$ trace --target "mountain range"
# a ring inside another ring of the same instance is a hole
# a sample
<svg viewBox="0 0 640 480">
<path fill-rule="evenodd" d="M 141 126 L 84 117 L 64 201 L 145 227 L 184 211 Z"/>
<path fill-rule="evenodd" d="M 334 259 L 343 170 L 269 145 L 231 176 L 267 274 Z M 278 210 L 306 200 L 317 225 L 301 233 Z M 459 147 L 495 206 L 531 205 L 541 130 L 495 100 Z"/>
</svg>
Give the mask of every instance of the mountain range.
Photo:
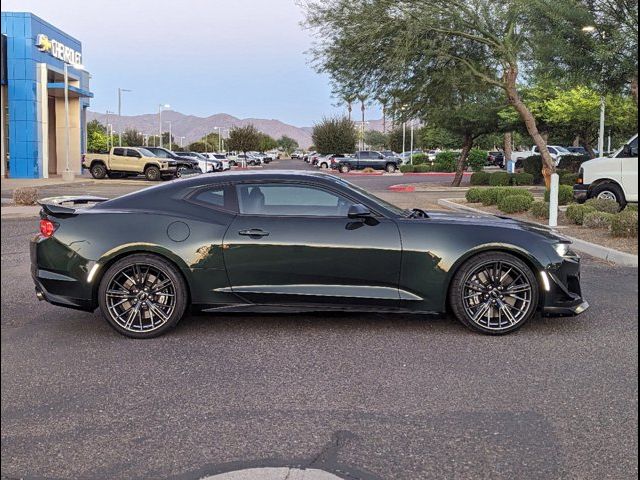
<svg viewBox="0 0 640 480">
<path fill-rule="evenodd" d="M 215 127 L 220 127 L 223 131 L 223 136 L 228 135 L 227 129 L 234 127 L 252 124 L 260 131 L 276 139 L 285 135 L 296 140 L 301 148 L 308 148 L 312 143 L 311 135 L 313 127 L 299 127 L 288 124 L 276 119 L 269 119 L 247 118 L 241 119 L 225 113 L 220 113 L 205 117 L 184 114 L 176 111 L 168 110 L 162 112 L 163 131 L 169 131 L 169 122 L 171 122 L 171 131 L 176 143 L 180 144 L 180 138 L 184 137 L 184 145 L 198 140 L 209 133 L 216 132 Z M 158 134 L 160 128 L 158 113 L 118 117 L 117 115 L 88 111 L 87 116 L 88 122 L 95 119 L 104 124 L 111 123 L 115 132 L 130 128 L 151 135 Z M 366 128 L 369 129 L 382 131 L 382 120 L 369 120 Z"/>
</svg>

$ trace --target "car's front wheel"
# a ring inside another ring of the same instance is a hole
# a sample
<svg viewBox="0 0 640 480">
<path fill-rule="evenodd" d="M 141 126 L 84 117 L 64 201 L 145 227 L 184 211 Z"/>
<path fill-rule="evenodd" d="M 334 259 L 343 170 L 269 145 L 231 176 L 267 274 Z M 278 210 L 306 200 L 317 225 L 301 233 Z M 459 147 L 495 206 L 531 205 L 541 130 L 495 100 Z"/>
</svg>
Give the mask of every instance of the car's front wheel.
<svg viewBox="0 0 640 480">
<path fill-rule="evenodd" d="M 187 306 L 187 290 L 183 278 L 173 265 L 160 257 L 146 254 L 135 254 L 117 261 L 106 271 L 99 286 L 98 301 L 103 315 L 111 326 L 121 334 L 134 338 L 150 338 L 158 336 L 175 327 L 184 314 Z"/>
<path fill-rule="evenodd" d="M 349 173 L 350 169 L 349 165 L 347 164 L 343 164 L 339 166 L 339 171 L 344 174 Z"/>
<path fill-rule="evenodd" d="M 389 173 L 395 173 L 396 169 L 396 165 L 392 163 L 388 163 L 385 168 L 385 170 Z"/>
<path fill-rule="evenodd" d="M 621 188 L 617 185 L 613 183 L 606 183 L 597 186 L 594 188 L 591 196 L 600 199 L 612 200 L 617 202 L 621 208 L 625 207 L 627 203 L 623 192 Z"/>
<path fill-rule="evenodd" d="M 147 167 L 144 173 L 147 180 L 152 181 L 159 181 L 161 178 L 161 173 L 157 166 L 150 166 L 148 167 Z"/>
<path fill-rule="evenodd" d="M 538 283 L 535 274 L 527 264 L 513 255 L 501 252 L 486 252 L 475 256 L 464 263 L 455 274 L 449 292 L 449 303 L 457 318 L 470 329 L 483 333 L 496 335 L 509 333 L 522 327 L 536 312 L 539 293 Z"/>
</svg>

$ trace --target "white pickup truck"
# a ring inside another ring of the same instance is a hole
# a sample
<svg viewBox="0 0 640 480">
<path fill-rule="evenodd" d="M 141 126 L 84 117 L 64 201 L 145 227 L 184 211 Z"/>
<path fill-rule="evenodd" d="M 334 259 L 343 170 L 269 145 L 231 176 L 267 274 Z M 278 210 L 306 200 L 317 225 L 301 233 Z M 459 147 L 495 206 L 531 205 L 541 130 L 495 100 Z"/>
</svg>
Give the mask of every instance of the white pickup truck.
<svg viewBox="0 0 640 480">
<path fill-rule="evenodd" d="M 521 163 L 524 159 L 535 155 L 539 155 L 539 150 L 537 146 L 533 146 L 531 150 L 527 151 L 513 151 L 511 157 L 512 161 L 516 162 L 516 167 L 521 167 Z M 559 166 L 559 159 L 563 156 L 567 156 L 576 155 L 562 146 L 548 145 L 547 147 L 552 158 L 555 161 L 556 167 Z"/>
<path fill-rule="evenodd" d="M 579 202 L 583 202 L 590 198 L 600 198 L 616 200 L 622 208 L 629 202 L 638 203 L 638 135 L 636 134 L 621 148 L 608 157 L 603 157 L 592 159 L 581 164 L 578 178 L 573 188 L 575 199 Z"/>
</svg>

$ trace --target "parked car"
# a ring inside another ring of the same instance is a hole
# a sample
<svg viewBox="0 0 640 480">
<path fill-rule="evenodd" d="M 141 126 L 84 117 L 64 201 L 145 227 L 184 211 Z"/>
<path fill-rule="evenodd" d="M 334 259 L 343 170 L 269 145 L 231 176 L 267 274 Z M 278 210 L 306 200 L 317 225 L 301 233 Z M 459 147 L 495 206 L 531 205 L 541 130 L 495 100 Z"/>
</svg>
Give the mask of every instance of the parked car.
<svg viewBox="0 0 640 480">
<path fill-rule="evenodd" d="M 638 203 L 638 135 L 636 134 L 621 148 L 615 152 L 612 156 L 596 158 L 582 163 L 579 172 L 577 182 L 574 186 L 574 198 L 579 202 L 583 202 L 590 198 L 599 198 L 616 200 L 622 208 L 629 202 Z"/>
<path fill-rule="evenodd" d="M 198 163 L 199 167 L 203 173 L 212 173 L 218 171 L 222 171 L 222 162 L 216 159 L 211 159 L 202 153 L 189 151 L 183 152 L 174 152 L 179 156 L 187 158 L 195 159 Z"/>
<path fill-rule="evenodd" d="M 488 152 L 487 163 L 488 165 L 492 165 L 497 166 L 503 168 L 505 167 L 505 164 L 504 153 L 500 151 L 490 151 L 492 152 Z"/>
<path fill-rule="evenodd" d="M 396 156 L 401 160 L 401 165 L 411 164 L 411 157 L 414 155 L 421 154 L 424 152 L 420 149 L 415 149 L 417 150 L 410 151 L 406 151 Z"/>
<path fill-rule="evenodd" d="M 253 166 L 259 166 L 263 164 L 263 163 L 262 159 L 251 154 L 247 153 L 248 154 L 238 154 L 236 157 L 236 162 L 239 163 L 246 163 L 246 165 Z"/>
<path fill-rule="evenodd" d="M 394 173 L 402 163 L 401 157 L 385 157 L 382 153 L 375 151 L 369 151 L 365 150 L 356 152 L 354 156 L 341 158 L 330 167 L 336 169 L 342 173 L 347 173 L 352 170 L 361 170 L 367 168 L 371 168 L 377 170 L 384 170 L 390 173 Z"/>
<path fill-rule="evenodd" d="M 92 197 L 64 197 L 42 200 L 40 234 L 31 240 L 31 270 L 37 297 L 53 304 L 91 312 L 98 308 L 110 326 L 125 336 L 150 339 L 174 328 L 189 309 L 207 312 L 260 311 L 340 310 L 374 312 L 430 313 L 450 311 L 467 327 L 485 334 L 505 334 L 519 329 L 538 312 L 554 315 L 576 315 L 588 308 L 580 287 L 580 258 L 570 249 L 570 242 L 549 229 L 497 216 L 401 209 L 331 174 L 265 171 L 218 176 L 200 175 L 142 190 L 111 200 Z M 89 201 L 99 202 L 87 208 L 74 208 Z"/>
<path fill-rule="evenodd" d="M 332 166 L 338 162 L 342 159 L 346 158 L 350 155 L 344 154 L 331 154 L 320 158 L 316 164 L 318 168 L 326 169 L 333 168 Z"/>
<path fill-rule="evenodd" d="M 578 146 L 569 146 L 564 148 L 568 151 L 573 154 L 578 155 L 585 155 L 585 156 L 589 155 L 589 153 L 584 147 Z"/>
<path fill-rule="evenodd" d="M 230 162 L 226 155 L 221 153 L 214 153 L 211 152 L 207 153 L 203 153 L 202 155 L 206 156 L 208 159 L 213 160 L 220 162 L 220 166 L 219 170 L 224 171 L 229 170 L 231 166 Z"/>
<path fill-rule="evenodd" d="M 182 157 L 176 154 L 172 151 L 162 147 L 144 147 L 158 157 L 176 161 L 176 177 L 180 177 L 187 174 L 193 174 L 202 173 L 197 160 L 193 158 Z"/>
<path fill-rule="evenodd" d="M 533 146 L 530 151 L 516 151 L 512 152 L 512 161 L 516 162 L 516 166 L 519 167 L 522 165 L 522 160 L 535 155 L 539 155 L 539 150 L 537 146 Z M 561 146 L 553 145 L 548 145 L 547 147 L 552 159 L 555 161 L 557 168 L 559 166 L 559 162 L 562 156 L 567 155 L 575 155 L 569 151 L 565 148 Z"/>
<path fill-rule="evenodd" d="M 304 153 L 300 151 L 295 151 L 291 154 L 290 158 L 293 159 L 301 159 L 304 155 Z"/>
<path fill-rule="evenodd" d="M 107 176 L 114 177 L 144 174 L 147 180 L 154 181 L 175 177 L 177 170 L 177 162 L 171 159 L 159 158 L 146 148 L 136 147 L 114 147 L 106 154 L 88 153 L 83 155 L 82 162 L 82 167 L 88 169 L 94 178 L 101 179 Z"/>
</svg>

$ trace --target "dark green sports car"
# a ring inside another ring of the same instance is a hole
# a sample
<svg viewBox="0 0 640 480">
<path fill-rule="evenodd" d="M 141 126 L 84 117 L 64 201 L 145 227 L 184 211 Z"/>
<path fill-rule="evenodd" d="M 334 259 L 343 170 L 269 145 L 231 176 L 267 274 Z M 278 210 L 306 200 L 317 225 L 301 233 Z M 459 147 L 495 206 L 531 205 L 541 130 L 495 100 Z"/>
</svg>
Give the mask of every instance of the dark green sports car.
<svg viewBox="0 0 640 480">
<path fill-rule="evenodd" d="M 579 257 L 571 251 L 569 242 L 545 228 L 500 217 L 400 209 L 341 179 L 328 174 L 273 171 L 204 175 L 172 181 L 111 200 L 92 197 L 62 197 L 42 201 L 40 232 L 31 243 L 32 273 L 38 297 L 56 305 L 91 311 L 99 307 L 110 325 L 124 335 L 145 339 L 174 328 L 189 307 L 207 312 L 230 311 L 274 311 L 339 310 L 412 313 L 441 313 L 449 310 L 468 327 L 487 334 L 502 334 L 516 330 L 538 312 L 551 315 L 576 315 L 589 308 L 581 295 Z M 79 203 L 97 203 L 87 208 L 75 208 Z"/>
</svg>

